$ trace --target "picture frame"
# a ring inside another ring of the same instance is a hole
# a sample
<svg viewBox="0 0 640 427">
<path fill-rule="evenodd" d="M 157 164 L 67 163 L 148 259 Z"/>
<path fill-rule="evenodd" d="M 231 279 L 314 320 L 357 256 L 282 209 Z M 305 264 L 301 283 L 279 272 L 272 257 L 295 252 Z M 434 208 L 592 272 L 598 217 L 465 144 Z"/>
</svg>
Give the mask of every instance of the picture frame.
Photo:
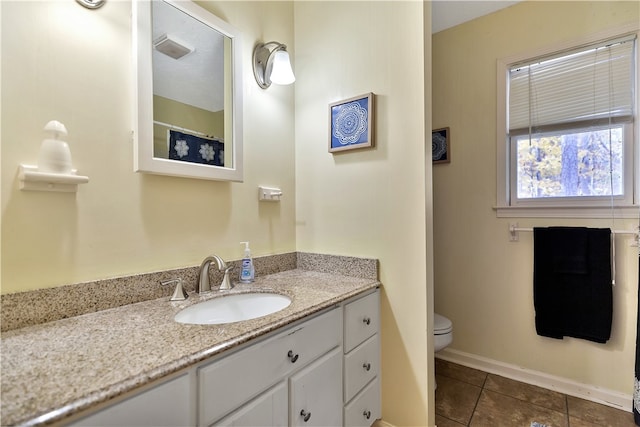
<svg viewBox="0 0 640 427">
<path fill-rule="evenodd" d="M 329 104 L 329 131 L 328 152 L 333 153 L 350 150 L 374 147 L 374 95 L 372 92 Z"/>
<path fill-rule="evenodd" d="M 449 127 L 432 130 L 432 164 L 443 163 L 449 163 L 451 160 L 450 137 L 450 131 Z"/>
</svg>

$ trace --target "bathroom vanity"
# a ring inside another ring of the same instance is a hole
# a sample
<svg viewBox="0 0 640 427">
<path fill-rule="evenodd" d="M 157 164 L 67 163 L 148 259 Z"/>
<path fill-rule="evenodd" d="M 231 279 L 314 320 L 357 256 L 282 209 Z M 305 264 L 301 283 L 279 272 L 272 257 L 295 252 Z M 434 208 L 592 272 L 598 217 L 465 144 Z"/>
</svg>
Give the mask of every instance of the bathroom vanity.
<svg viewBox="0 0 640 427">
<path fill-rule="evenodd" d="M 170 303 L 166 297 L 3 333 L 3 390 L 2 421 L 18 425 L 56 424 L 73 426 L 128 425 L 174 426 L 179 425 L 369 426 L 380 417 L 380 395 L 379 284 L 377 280 L 295 269 L 261 277 L 252 285 L 237 285 L 231 292 L 275 292 L 291 297 L 292 304 L 282 311 L 257 319 L 220 325 L 186 325 L 172 319 L 182 308 L 219 295 L 191 296 L 186 302 Z M 24 360 L 41 352 L 47 357 Z M 24 344 L 28 345 L 27 354 L 19 352 Z"/>
<path fill-rule="evenodd" d="M 250 342 L 241 348 L 208 360 L 171 379 L 70 424 L 74 426 L 118 425 L 174 426 L 178 425 L 263 426 L 369 426 L 380 417 L 379 366 L 379 291 L 353 298 L 309 319 L 286 327 L 267 337 Z"/>
</svg>

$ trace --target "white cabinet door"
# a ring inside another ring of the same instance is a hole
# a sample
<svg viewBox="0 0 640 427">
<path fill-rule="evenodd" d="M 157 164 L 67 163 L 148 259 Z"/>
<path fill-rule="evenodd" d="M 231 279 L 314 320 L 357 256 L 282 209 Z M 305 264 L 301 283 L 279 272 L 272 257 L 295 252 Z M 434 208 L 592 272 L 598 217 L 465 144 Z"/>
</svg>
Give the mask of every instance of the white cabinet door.
<svg viewBox="0 0 640 427">
<path fill-rule="evenodd" d="M 193 414 L 190 403 L 194 400 L 189 373 L 159 385 L 80 420 L 69 425 L 74 427 L 85 426 L 165 426 L 169 427 L 194 425 Z"/>
<path fill-rule="evenodd" d="M 288 398 L 287 383 L 283 381 L 244 406 L 240 409 L 222 420 L 213 425 L 218 426 L 243 427 L 252 427 L 256 426 L 267 427 L 286 427 L 288 424 Z"/>
<path fill-rule="evenodd" d="M 198 369 L 199 395 L 199 425 L 207 426 L 230 413 L 256 397 L 303 366 L 340 345 L 342 338 L 342 318 L 340 309 L 335 309 L 287 329 L 279 334 L 215 361 L 210 364 Z"/>
<path fill-rule="evenodd" d="M 309 365 L 290 378 L 290 426 L 316 426 L 329 427 L 342 425 L 342 348 L 337 348 Z"/>
</svg>

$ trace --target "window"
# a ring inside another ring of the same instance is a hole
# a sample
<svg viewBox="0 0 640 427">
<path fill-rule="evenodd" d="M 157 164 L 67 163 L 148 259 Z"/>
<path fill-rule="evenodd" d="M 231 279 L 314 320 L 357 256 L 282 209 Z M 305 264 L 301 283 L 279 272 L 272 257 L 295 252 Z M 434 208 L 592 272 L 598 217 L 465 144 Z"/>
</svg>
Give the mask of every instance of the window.
<svg viewBox="0 0 640 427">
<path fill-rule="evenodd" d="M 615 126 L 610 128 L 598 129 L 590 128 L 565 132 L 555 132 L 533 136 L 515 136 L 511 138 L 514 155 L 514 176 L 513 196 L 514 200 L 525 200 L 566 197 L 593 197 L 612 196 L 617 198 L 624 195 L 622 174 L 623 170 L 623 126 Z"/>
<path fill-rule="evenodd" d="M 506 136 L 498 141 L 499 160 L 498 181 L 498 214 L 503 209 L 511 212 L 502 216 L 513 216 L 514 211 L 536 210 L 536 215 L 543 216 L 545 210 L 568 208 L 575 214 L 575 208 L 602 208 L 637 206 L 637 188 L 633 188 L 639 174 L 634 159 L 637 143 L 634 137 L 636 98 L 636 34 L 626 36 L 536 56 L 532 59 L 499 61 L 499 87 L 503 84 L 504 117 L 498 117 L 498 126 L 504 126 Z"/>
</svg>

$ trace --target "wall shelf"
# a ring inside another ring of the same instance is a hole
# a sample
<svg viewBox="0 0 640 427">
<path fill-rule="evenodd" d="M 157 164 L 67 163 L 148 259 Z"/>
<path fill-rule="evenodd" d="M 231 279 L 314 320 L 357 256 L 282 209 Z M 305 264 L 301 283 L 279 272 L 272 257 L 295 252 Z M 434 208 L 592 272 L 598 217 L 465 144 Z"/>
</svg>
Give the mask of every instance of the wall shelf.
<svg viewBox="0 0 640 427">
<path fill-rule="evenodd" d="M 89 177 L 85 176 L 76 175 L 77 170 L 73 170 L 68 174 L 45 172 L 39 172 L 37 166 L 25 165 L 20 165 L 19 172 L 20 186 L 20 190 L 33 191 L 72 192 L 77 192 L 77 185 L 89 182 Z"/>
</svg>

